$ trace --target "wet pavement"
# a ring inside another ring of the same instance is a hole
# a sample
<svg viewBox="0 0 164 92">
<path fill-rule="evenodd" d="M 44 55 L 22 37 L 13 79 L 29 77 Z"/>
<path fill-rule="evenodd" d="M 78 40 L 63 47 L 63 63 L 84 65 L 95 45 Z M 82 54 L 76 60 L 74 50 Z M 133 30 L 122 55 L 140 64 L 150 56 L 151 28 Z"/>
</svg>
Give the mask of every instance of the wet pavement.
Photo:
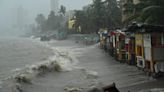
<svg viewBox="0 0 164 92">
<path fill-rule="evenodd" d="M 25 85 L 24 88 L 25 92 L 63 92 L 67 91 L 63 89 L 74 87 L 78 88 L 84 91 L 84 92 L 89 88 L 92 86 L 96 86 L 103 87 L 101 86 L 112 84 L 114 81 L 121 92 L 126 92 L 130 91 L 133 92 L 137 92 L 144 89 L 156 88 L 157 87 L 161 88 L 164 87 L 164 83 L 163 78 L 159 81 L 152 79 L 146 75 L 143 71 L 139 70 L 138 69 L 137 67 L 128 65 L 114 60 L 111 56 L 104 52 L 103 50 L 99 49 L 97 45 L 88 46 L 81 44 L 79 44 L 74 41 L 66 40 L 68 41 L 62 41 L 52 42 L 48 44 L 52 46 L 53 46 L 61 52 L 67 52 L 71 54 L 75 59 L 73 59 L 77 61 L 75 68 L 69 71 L 68 71 L 49 73 L 43 76 L 35 78 L 32 85 Z"/>
</svg>

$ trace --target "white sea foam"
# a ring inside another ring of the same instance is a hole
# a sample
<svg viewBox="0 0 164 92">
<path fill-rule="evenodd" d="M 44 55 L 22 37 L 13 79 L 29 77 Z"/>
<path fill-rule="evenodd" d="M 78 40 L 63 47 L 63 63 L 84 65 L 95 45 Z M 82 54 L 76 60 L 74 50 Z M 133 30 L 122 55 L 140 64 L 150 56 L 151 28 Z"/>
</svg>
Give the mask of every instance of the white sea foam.
<svg viewBox="0 0 164 92">
<path fill-rule="evenodd" d="M 51 67 L 51 63 L 54 62 L 61 66 L 62 70 L 65 71 L 70 71 L 78 67 L 76 67 L 78 61 L 72 53 L 70 53 L 66 50 L 62 48 L 58 47 L 54 47 L 49 45 L 49 43 L 53 43 L 51 41 L 49 42 L 41 42 L 37 40 L 39 39 L 35 39 L 34 42 L 38 42 L 39 44 L 44 46 L 50 49 L 54 52 L 54 55 L 49 57 L 47 60 L 37 63 L 36 63 L 32 65 L 26 65 L 26 68 L 25 69 L 21 69 L 17 68 L 18 69 L 13 70 L 13 72 L 17 72 L 16 75 L 20 75 L 22 73 L 27 73 L 32 74 L 34 73 L 33 69 L 37 69 L 38 67 L 42 65 L 47 65 L 45 66 Z M 19 72 L 22 71 L 24 72 Z"/>
<path fill-rule="evenodd" d="M 10 71 L 14 72 L 18 72 L 22 69 L 19 68 L 17 68 L 13 70 Z"/>
<path fill-rule="evenodd" d="M 54 55 L 49 57 L 47 60 L 42 61 L 38 63 L 35 63 L 31 65 L 26 65 L 25 68 L 17 68 L 13 70 L 11 70 L 12 76 L 7 77 L 6 76 L 4 80 L 7 80 L 17 78 L 15 77 L 20 76 L 22 75 L 27 77 L 31 79 L 38 76 L 35 75 L 38 73 L 37 69 L 42 65 L 44 65 L 51 69 L 53 68 L 52 63 L 54 63 L 54 62 L 61 67 L 61 71 L 71 71 L 71 70 L 79 68 L 78 66 L 77 68 L 78 60 L 76 58 L 76 54 L 68 48 L 54 47 L 49 44 L 56 42 L 54 41 L 44 42 L 40 42 L 39 39 L 35 39 L 33 40 L 32 41 L 41 45 L 52 50 Z"/>
</svg>

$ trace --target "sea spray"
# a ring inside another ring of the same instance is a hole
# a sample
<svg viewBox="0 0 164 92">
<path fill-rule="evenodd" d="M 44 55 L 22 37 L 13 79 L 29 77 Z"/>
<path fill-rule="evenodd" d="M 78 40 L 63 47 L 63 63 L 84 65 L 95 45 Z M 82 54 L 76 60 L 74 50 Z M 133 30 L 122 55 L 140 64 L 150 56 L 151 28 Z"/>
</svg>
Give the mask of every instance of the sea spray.
<svg viewBox="0 0 164 92">
<path fill-rule="evenodd" d="M 87 74 L 86 78 L 89 79 L 94 79 L 98 78 L 98 73 L 95 71 L 86 71 L 86 76 Z"/>
<path fill-rule="evenodd" d="M 73 63 L 75 59 L 74 58 L 70 56 L 68 52 L 61 52 L 58 50 L 53 48 L 54 52 L 55 55 L 51 57 L 47 60 L 43 62 L 39 63 L 35 65 L 30 66 L 32 67 L 28 66 L 27 65 L 26 69 L 23 73 L 21 72 L 20 74 L 20 72 L 15 76 L 16 82 L 20 83 L 21 82 L 26 83 L 30 83 L 30 80 L 34 79 L 32 78 L 36 76 L 45 75 L 46 73 L 53 72 L 68 71 L 69 71 L 73 69 L 74 67 L 73 65 L 76 63 Z"/>
<path fill-rule="evenodd" d="M 53 49 L 55 53 L 55 57 L 50 58 L 50 61 L 54 61 L 54 60 L 61 66 L 63 71 L 70 71 L 76 68 L 78 67 L 76 67 L 78 62 L 79 61 L 75 58 L 76 57 L 72 55 L 71 52 L 69 52 L 60 48 L 56 48 L 54 47 L 51 49 Z"/>
<path fill-rule="evenodd" d="M 33 85 L 33 79 L 38 77 L 39 76 L 41 77 L 47 74 L 48 73 L 54 72 L 55 74 L 55 72 L 70 71 L 74 69 L 75 69 L 79 68 L 77 67 L 78 61 L 76 58 L 75 54 L 74 54 L 68 50 L 63 48 L 58 47 L 54 47 L 50 46 L 47 42 L 43 42 L 35 41 L 41 44 L 42 45 L 43 45 L 47 48 L 51 49 L 54 53 L 53 53 L 54 55 L 49 57 L 48 59 L 38 63 L 36 63 L 32 65 L 26 65 L 25 68 L 20 68 L 22 69 L 18 68 L 17 69 L 10 71 L 12 72 L 12 76 L 6 78 L 6 80 L 11 80 L 12 84 L 13 84 L 12 87 L 18 90 L 19 90 L 19 89 L 23 90 L 23 88 L 22 88 L 24 84 L 31 85 Z M 2 87 L 2 88 L 8 84 L 10 85 L 10 83 L 5 83 Z M 19 86 L 16 85 L 20 84 L 19 85 Z M 20 91 L 16 91 L 18 92 Z"/>
<path fill-rule="evenodd" d="M 11 87 L 15 90 L 17 91 L 15 92 L 23 92 L 23 85 L 26 84 L 31 85 L 33 84 L 32 81 L 34 77 L 36 77 L 44 75 L 47 73 L 52 72 L 59 72 L 61 69 L 60 65 L 55 61 L 51 62 L 47 62 L 40 64 L 39 64 L 35 66 L 33 65 L 32 67 L 28 67 L 22 74 L 22 72 L 17 74 L 17 75 L 14 76 L 14 78 L 15 84 Z"/>
<path fill-rule="evenodd" d="M 78 68 L 77 65 L 78 61 L 75 56 L 76 55 L 71 52 L 73 51 L 70 51 L 70 48 L 62 47 L 55 47 L 50 44 L 52 44 L 59 41 L 56 40 L 44 42 L 40 42 L 39 40 L 34 40 L 34 42 L 36 42 L 46 47 L 47 48 L 51 49 L 54 53 L 53 52 L 54 56 L 50 57 L 48 60 L 49 62 L 53 62 L 54 61 L 58 63 L 62 68 L 62 71 L 69 71 L 75 69 L 73 68 Z"/>
<path fill-rule="evenodd" d="M 100 76 L 98 76 L 98 72 L 90 70 L 88 70 L 84 68 L 80 69 L 85 73 L 85 78 L 88 79 L 96 79 Z"/>
<path fill-rule="evenodd" d="M 23 83 L 28 84 L 32 84 L 31 79 L 32 79 L 30 75 L 26 74 L 20 74 L 22 75 L 17 75 L 15 78 L 16 83 Z"/>
</svg>

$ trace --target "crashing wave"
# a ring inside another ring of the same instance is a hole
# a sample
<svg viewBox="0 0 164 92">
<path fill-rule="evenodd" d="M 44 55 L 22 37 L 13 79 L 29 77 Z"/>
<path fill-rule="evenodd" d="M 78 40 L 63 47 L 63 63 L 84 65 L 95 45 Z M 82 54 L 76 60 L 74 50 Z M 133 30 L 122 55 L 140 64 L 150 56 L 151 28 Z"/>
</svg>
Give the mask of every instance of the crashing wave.
<svg viewBox="0 0 164 92">
<path fill-rule="evenodd" d="M 20 92 L 19 90 L 23 90 L 22 87 L 23 84 L 28 84 L 30 85 L 34 83 L 32 83 L 33 78 L 45 75 L 46 74 L 51 72 L 55 72 L 70 71 L 76 68 L 77 60 L 76 61 L 75 57 L 71 56 L 71 54 L 66 51 L 63 51 L 63 50 L 52 47 L 45 42 L 41 43 L 39 44 L 41 44 L 48 48 L 49 48 L 54 51 L 54 56 L 49 57 L 48 59 L 42 62 L 34 64 L 35 65 L 29 65 L 22 69 L 17 68 L 17 69 L 10 71 L 14 74 L 6 79 L 7 80 L 14 80 L 15 83 L 12 83 L 15 85 L 11 86 L 16 90 L 18 91 L 15 92 Z M 35 41 L 37 41 L 36 39 Z"/>
</svg>

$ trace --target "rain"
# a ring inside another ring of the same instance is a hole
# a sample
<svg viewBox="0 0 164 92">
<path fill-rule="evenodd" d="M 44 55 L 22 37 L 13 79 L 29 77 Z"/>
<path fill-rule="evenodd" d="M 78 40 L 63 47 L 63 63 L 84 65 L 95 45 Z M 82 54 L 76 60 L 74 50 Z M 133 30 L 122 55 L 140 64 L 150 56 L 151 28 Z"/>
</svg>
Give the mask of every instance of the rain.
<svg viewBox="0 0 164 92">
<path fill-rule="evenodd" d="M 0 0 L 0 92 L 164 92 L 164 23 L 163 19 L 164 13 L 164 1 L 160 0 L 85 0 Z"/>
</svg>

